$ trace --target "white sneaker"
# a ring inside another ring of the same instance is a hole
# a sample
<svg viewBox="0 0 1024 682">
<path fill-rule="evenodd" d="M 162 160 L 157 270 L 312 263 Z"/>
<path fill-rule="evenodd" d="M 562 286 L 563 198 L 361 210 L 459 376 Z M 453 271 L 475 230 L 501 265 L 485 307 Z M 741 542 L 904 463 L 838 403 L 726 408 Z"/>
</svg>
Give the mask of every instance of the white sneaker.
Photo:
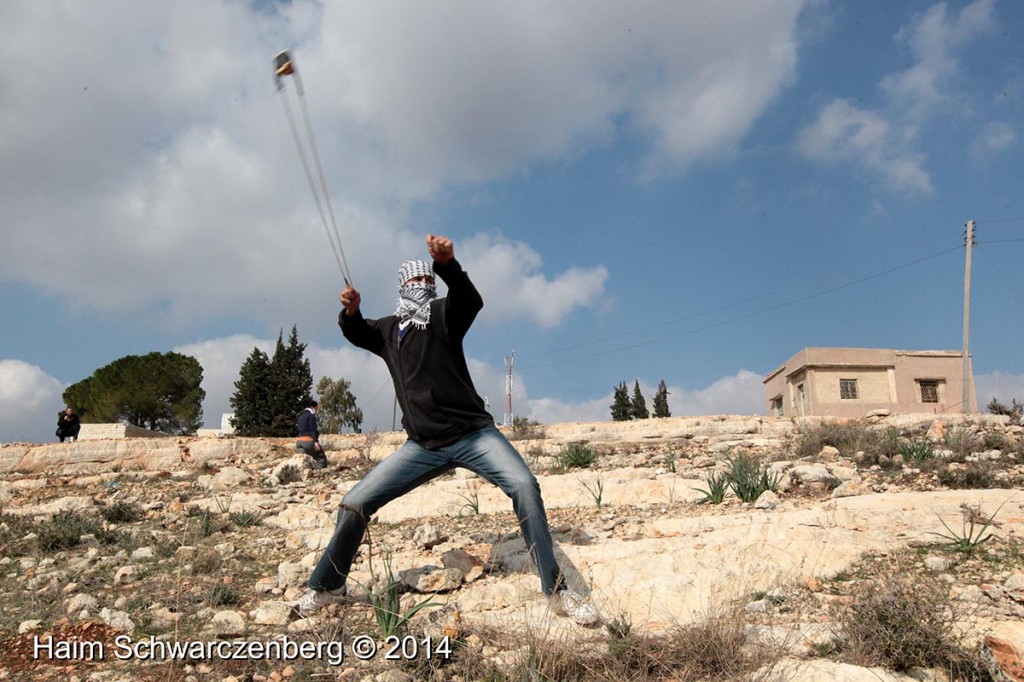
<svg viewBox="0 0 1024 682">
<path fill-rule="evenodd" d="M 308 590 L 304 595 L 291 605 L 292 609 L 299 617 L 304 618 L 308 617 L 323 608 L 331 604 L 346 602 L 350 601 L 347 595 L 347 586 L 343 586 L 334 590 Z"/>
<path fill-rule="evenodd" d="M 556 610 L 563 615 L 574 619 L 578 624 L 588 626 L 600 622 L 600 614 L 590 600 L 571 589 L 566 589 L 558 592 L 555 598 Z"/>
</svg>

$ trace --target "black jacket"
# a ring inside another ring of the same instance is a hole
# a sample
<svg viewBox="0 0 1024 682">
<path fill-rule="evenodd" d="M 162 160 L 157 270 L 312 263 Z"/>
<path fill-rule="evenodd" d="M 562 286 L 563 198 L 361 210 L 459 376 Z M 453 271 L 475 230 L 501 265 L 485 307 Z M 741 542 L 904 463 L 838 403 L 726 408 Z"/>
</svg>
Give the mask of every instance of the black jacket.
<svg viewBox="0 0 1024 682">
<path fill-rule="evenodd" d="M 298 437 L 312 437 L 314 442 L 318 442 L 319 433 L 316 415 L 308 409 L 304 409 L 299 415 L 297 423 Z"/>
<path fill-rule="evenodd" d="M 339 317 L 339 324 L 345 337 L 352 343 L 379 356 L 385 361 L 394 382 L 397 398 L 402 410 L 402 424 L 410 439 L 429 449 L 449 444 L 474 431 L 494 423 L 493 418 L 484 408 L 484 403 L 476 391 L 469 373 L 462 345 L 463 338 L 483 305 L 482 299 L 460 264 L 454 259 L 445 264 L 433 263 L 434 272 L 448 285 L 448 296 L 431 301 L 431 318 L 426 330 L 410 326 L 399 343 L 399 318 L 393 315 L 377 319 L 365 319 L 359 311 L 351 318 L 343 309 Z"/>
</svg>

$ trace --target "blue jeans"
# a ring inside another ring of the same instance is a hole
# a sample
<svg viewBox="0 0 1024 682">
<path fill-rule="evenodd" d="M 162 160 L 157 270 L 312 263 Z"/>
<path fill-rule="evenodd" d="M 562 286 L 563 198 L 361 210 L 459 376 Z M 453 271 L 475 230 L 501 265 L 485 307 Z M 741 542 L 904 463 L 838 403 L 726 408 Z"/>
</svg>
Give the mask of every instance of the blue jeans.
<svg viewBox="0 0 1024 682">
<path fill-rule="evenodd" d="M 384 505 L 423 484 L 457 467 L 467 468 L 498 487 L 511 498 L 524 540 L 538 568 L 543 593 L 548 595 L 563 587 L 562 574 L 556 562 L 539 484 L 517 451 L 495 427 L 489 426 L 464 436 L 454 443 L 430 451 L 410 440 L 373 468 L 343 499 L 334 534 L 308 581 L 310 588 L 317 590 L 334 590 L 344 585 L 365 529 L 365 521 Z"/>
</svg>

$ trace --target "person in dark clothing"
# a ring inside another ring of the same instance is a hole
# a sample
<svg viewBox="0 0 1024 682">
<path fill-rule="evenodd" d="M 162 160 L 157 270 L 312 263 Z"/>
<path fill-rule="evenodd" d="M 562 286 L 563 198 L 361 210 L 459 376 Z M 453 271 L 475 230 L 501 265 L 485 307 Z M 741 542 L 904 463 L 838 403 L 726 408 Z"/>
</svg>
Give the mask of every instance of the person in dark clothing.
<svg viewBox="0 0 1024 682">
<path fill-rule="evenodd" d="M 306 408 L 299 414 L 297 427 L 298 431 L 296 443 L 296 449 L 300 450 L 313 459 L 315 468 L 320 469 L 326 468 L 328 462 L 320 442 L 316 413 L 319 403 L 315 400 L 310 400 Z"/>
<path fill-rule="evenodd" d="M 374 320 L 362 317 L 359 292 L 349 285 L 339 296 L 343 309 L 339 315 L 339 327 L 350 342 L 381 357 L 390 372 L 402 412 L 402 424 L 409 438 L 404 445 L 373 468 L 342 500 L 335 532 L 308 581 L 310 590 L 292 606 L 300 616 L 308 616 L 327 605 L 347 600 L 346 579 L 369 518 L 382 506 L 421 485 L 457 467 L 470 469 L 510 496 L 524 539 L 539 571 L 542 591 L 552 598 L 552 606 L 582 624 L 595 624 L 600 617 L 590 601 L 568 587 L 555 558 L 539 484 L 517 451 L 499 431 L 472 383 L 463 349 L 463 339 L 483 305 L 482 298 L 455 257 L 452 241 L 444 237 L 428 235 L 426 241 L 433 267 L 420 259 L 405 262 L 399 270 L 399 303 L 395 314 Z M 447 297 L 437 299 L 434 273 L 448 285 Z"/>
<path fill-rule="evenodd" d="M 61 443 L 65 442 L 65 438 L 71 438 L 73 442 L 77 441 L 80 430 L 80 418 L 71 407 L 67 407 L 64 411 L 59 413 L 58 416 L 56 435 Z"/>
</svg>

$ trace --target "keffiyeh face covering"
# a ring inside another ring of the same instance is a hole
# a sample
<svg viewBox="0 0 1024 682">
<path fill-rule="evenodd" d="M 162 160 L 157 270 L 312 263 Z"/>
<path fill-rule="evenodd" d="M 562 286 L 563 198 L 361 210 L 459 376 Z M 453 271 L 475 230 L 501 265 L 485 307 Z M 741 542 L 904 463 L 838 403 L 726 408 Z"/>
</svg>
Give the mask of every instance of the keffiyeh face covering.
<svg viewBox="0 0 1024 682">
<path fill-rule="evenodd" d="M 424 282 L 409 283 L 410 279 L 423 276 L 433 277 L 433 273 L 429 264 L 422 260 L 416 259 L 403 262 L 399 272 L 399 297 L 398 304 L 395 314 L 403 322 L 411 322 L 420 329 L 425 329 L 430 320 L 430 302 L 436 298 L 436 285 Z"/>
</svg>

